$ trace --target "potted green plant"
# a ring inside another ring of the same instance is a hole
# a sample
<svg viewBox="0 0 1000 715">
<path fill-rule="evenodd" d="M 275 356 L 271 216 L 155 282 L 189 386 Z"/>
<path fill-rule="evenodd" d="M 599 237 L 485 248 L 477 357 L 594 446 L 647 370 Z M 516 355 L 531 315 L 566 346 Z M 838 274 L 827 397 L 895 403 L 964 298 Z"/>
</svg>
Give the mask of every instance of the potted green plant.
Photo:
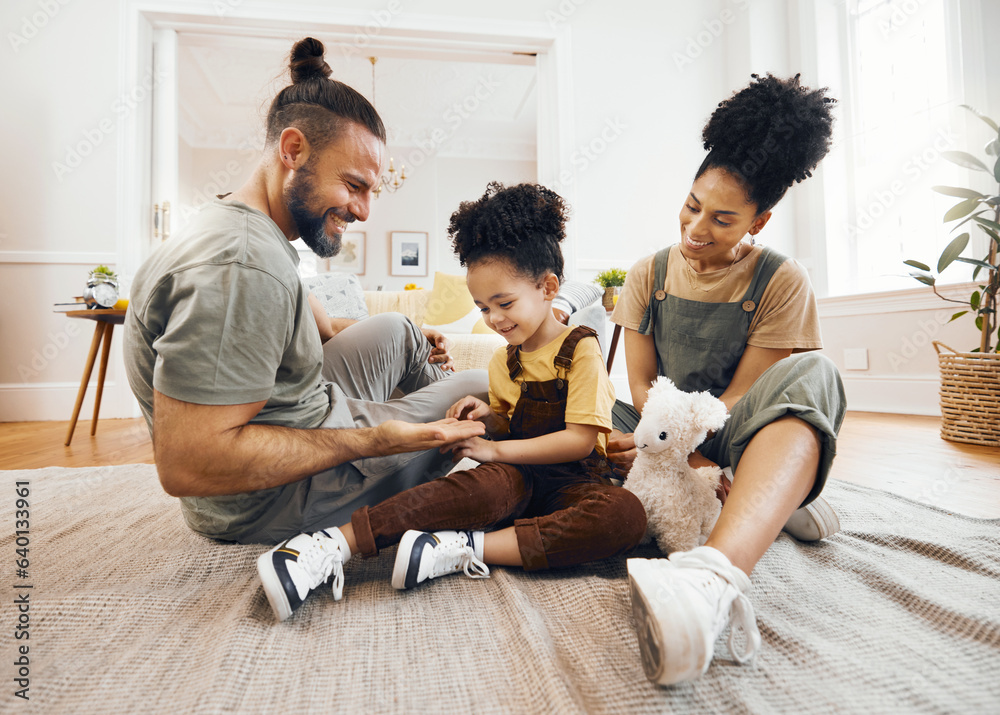
<svg viewBox="0 0 1000 715">
<path fill-rule="evenodd" d="M 604 288 L 604 295 L 602 300 L 602 304 L 606 310 L 612 310 L 615 304 L 615 296 L 619 293 L 621 288 L 624 284 L 627 273 L 627 270 L 616 268 L 609 268 L 598 273 L 593 281 Z"/>
<path fill-rule="evenodd" d="M 966 105 L 962 105 L 990 127 L 994 134 L 985 147 L 986 162 L 968 152 L 956 151 L 942 152 L 943 157 L 960 166 L 989 174 L 998 185 L 989 195 L 969 188 L 935 185 L 933 191 L 961 199 L 944 216 L 944 223 L 959 221 L 952 228 L 953 233 L 967 224 L 972 230 L 977 228 L 987 236 L 987 253 L 979 259 L 961 256 L 969 245 L 970 233 L 968 229 L 953 238 L 939 257 L 935 274 L 928 265 L 916 260 L 905 260 L 905 264 L 915 269 L 910 275 L 929 287 L 944 300 L 964 306 L 950 318 L 955 320 L 971 313 L 979 333 L 978 345 L 966 354 L 935 342 L 942 374 L 941 396 L 942 436 L 953 441 L 1000 446 L 1000 340 L 997 311 L 1000 288 L 1000 262 L 997 257 L 1000 246 L 1000 128 L 995 121 Z M 973 289 L 967 302 L 944 297 L 938 292 L 936 283 L 939 274 L 955 261 L 973 265 Z"/>
</svg>

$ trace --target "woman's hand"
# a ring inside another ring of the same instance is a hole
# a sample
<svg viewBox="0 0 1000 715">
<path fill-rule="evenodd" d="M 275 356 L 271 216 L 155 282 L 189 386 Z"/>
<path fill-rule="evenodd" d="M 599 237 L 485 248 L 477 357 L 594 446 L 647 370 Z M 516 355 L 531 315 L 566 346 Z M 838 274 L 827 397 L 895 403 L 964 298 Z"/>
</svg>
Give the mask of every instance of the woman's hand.
<svg viewBox="0 0 1000 715">
<path fill-rule="evenodd" d="M 442 370 L 449 371 L 454 371 L 454 362 L 450 352 L 451 343 L 442 333 L 435 329 L 429 328 L 422 328 L 421 330 L 429 342 L 433 345 L 428 362 L 434 364 L 439 364 Z"/>
<path fill-rule="evenodd" d="M 451 450 L 453 462 L 457 462 L 466 457 L 481 463 L 500 461 L 497 452 L 497 443 L 477 437 L 472 437 L 452 445 L 440 449 L 443 453 Z"/>
<path fill-rule="evenodd" d="M 695 469 L 703 467 L 710 467 L 718 469 L 718 465 L 702 455 L 701 452 L 697 450 L 688 456 L 688 463 L 691 468 Z M 716 495 L 720 502 L 724 505 L 727 497 L 731 488 L 731 483 L 724 473 L 720 477 L 720 481 L 716 489 Z"/>
<path fill-rule="evenodd" d="M 632 433 L 625 434 L 615 429 L 610 433 L 607 448 L 607 458 L 612 467 L 615 474 L 618 478 L 624 480 L 631 468 L 636 455 L 634 437 Z"/>
</svg>

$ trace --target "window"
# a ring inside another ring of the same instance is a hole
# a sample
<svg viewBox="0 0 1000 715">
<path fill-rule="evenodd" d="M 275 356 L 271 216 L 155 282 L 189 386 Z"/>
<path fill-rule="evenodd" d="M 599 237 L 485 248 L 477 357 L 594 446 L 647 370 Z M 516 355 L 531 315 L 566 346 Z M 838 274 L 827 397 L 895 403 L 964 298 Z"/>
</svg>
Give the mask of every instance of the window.
<svg viewBox="0 0 1000 715">
<path fill-rule="evenodd" d="M 916 259 L 933 265 L 947 241 L 950 226 L 942 223 L 943 215 L 957 200 L 931 191 L 934 185 L 968 186 L 969 172 L 944 159 L 941 152 L 968 149 L 964 111 L 957 106 L 965 101 L 957 0 L 846 0 L 845 34 L 841 43 L 846 93 L 841 99 L 841 140 L 845 169 L 847 221 L 841 224 L 841 236 L 828 236 L 829 294 L 838 295 L 914 288 L 919 286 L 907 273 L 903 260 Z M 957 262 L 944 273 L 943 282 L 970 281 L 972 268 Z"/>
</svg>

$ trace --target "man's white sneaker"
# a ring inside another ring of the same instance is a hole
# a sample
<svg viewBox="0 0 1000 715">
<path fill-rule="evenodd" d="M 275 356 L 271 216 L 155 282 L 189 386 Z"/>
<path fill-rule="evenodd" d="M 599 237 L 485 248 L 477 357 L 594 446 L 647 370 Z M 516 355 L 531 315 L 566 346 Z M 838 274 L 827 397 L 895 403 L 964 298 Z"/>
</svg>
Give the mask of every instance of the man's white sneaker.
<svg viewBox="0 0 1000 715">
<path fill-rule="evenodd" d="M 409 530 L 403 536 L 399 544 L 391 582 L 393 587 L 400 590 L 408 589 L 428 579 L 461 571 L 471 578 L 488 578 L 491 571 L 483 561 L 483 551 L 484 533 L 480 531 L 450 531 L 426 532 Z"/>
<path fill-rule="evenodd" d="M 278 621 L 286 620 L 304 601 L 308 593 L 332 577 L 332 589 L 335 600 L 341 600 L 344 580 L 343 565 L 350 557 L 351 553 L 345 538 L 339 529 L 331 528 L 310 534 L 300 534 L 283 542 L 260 556 L 257 562 L 258 571 L 267 599 Z"/>
<path fill-rule="evenodd" d="M 655 683 L 668 685 L 695 678 L 706 672 L 713 658 L 714 644 L 731 620 L 733 624 L 729 639 L 729 648 L 735 660 L 741 664 L 752 661 L 761 643 L 753 608 L 745 594 L 750 584 L 748 576 L 730 563 L 726 556 L 712 547 L 701 546 L 686 552 L 675 552 L 667 559 L 627 559 L 632 603 L 643 665 L 648 678 Z M 735 638 L 737 627 L 745 631 L 747 642 L 742 653 L 736 650 Z"/>
<path fill-rule="evenodd" d="M 795 511 L 782 529 L 798 540 L 807 542 L 822 540 L 840 531 L 840 524 L 838 516 L 830 504 L 823 497 L 818 497 L 807 505 Z"/>
</svg>

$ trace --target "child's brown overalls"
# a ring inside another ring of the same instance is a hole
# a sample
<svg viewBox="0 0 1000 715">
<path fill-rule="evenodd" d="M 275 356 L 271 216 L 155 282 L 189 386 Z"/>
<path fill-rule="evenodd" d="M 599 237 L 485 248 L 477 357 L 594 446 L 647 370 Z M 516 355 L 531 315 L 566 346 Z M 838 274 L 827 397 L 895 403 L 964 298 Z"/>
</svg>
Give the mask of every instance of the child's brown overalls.
<svg viewBox="0 0 1000 715">
<path fill-rule="evenodd" d="M 523 566 L 527 570 L 569 566 L 621 554 L 635 547 L 646 531 L 646 516 L 640 501 L 631 493 L 610 483 L 611 468 L 596 450 L 581 461 L 543 465 L 483 464 L 471 470 L 456 472 L 403 492 L 374 507 L 363 507 L 353 514 L 352 523 L 359 548 L 365 556 L 376 555 L 377 549 L 397 542 L 407 529 L 430 531 L 448 529 L 492 531 L 514 525 Z M 521 393 L 510 420 L 510 439 L 527 439 L 564 430 L 569 377 L 576 344 L 585 337 L 597 337 L 593 330 L 580 326 L 567 335 L 554 361 L 558 378 L 542 382 L 521 382 Z M 511 381 L 516 382 L 521 371 L 518 347 L 509 346 L 507 364 Z"/>
</svg>

